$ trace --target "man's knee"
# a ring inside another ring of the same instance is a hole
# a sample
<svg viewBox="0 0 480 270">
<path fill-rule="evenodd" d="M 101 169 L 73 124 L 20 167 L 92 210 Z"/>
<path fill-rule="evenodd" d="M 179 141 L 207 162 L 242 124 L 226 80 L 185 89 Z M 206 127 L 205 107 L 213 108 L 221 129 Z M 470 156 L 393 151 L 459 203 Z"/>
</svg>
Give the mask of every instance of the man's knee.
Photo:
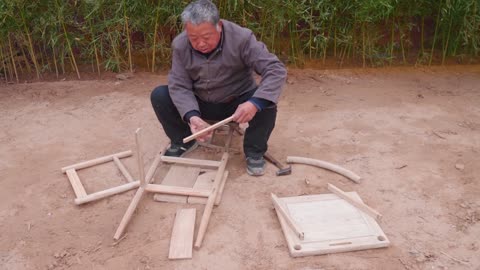
<svg viewBox="0 0 480 270">
<path fill-rule="evenodd" d="M 172 102 L 169 100 L 171 100 L 168 89 L 168 86 L 166 85 L 160 85 L 153 90 L 151 94 L 151 99 L 152 105 L 157 105 L 164 104 L 167 102 Z"/>
</svg>

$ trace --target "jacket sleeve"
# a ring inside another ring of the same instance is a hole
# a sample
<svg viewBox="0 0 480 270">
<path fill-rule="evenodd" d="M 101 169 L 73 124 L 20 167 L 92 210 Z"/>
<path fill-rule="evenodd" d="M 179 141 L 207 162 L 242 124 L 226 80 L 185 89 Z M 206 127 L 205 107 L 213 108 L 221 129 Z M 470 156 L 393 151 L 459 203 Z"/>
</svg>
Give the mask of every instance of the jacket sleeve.
<svg viewBox="0 0 480 270">
<path fill-rule="evenodd" d="M 186 70 L 184 61 L 182 61 L 182 57 L 186 55 L 182 55 L 179 49 L 178 49 L 172 44 L 173 49 L 172 62 L 172 66 L 170 71 L 168 75 L 168 79 L 169 93 L 172 100 L 180 114 L 180 115 L 183 120 L 186 113 L 193 110 L 200 111 L 197 100 L 193 92 L 193 82 L 191 78 Z"/>
<path fill-rule="evenodd" d="M 250 34 L 246 41 L 242 50 L 242 57 L 245 64 L 251 68 L 258 74 L 261 76 L 261 81 L 253 97 L 265 99 L 270 101 L 276 104 L 277 103 L 286 79 L 287 73 L 285 66 L 275 55 L 269 52 L 264 43 L 257 41 L 253 33 Z"/>
</svg>

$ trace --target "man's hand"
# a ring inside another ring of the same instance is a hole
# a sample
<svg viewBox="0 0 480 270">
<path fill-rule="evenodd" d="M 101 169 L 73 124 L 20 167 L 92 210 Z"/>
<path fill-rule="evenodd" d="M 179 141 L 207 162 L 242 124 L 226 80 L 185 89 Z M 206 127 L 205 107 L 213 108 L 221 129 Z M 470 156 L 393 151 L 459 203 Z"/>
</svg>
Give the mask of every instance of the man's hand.
<svg viewBox="0 0 480 270">
<path fill-rule="evenodd" d="M 210 126 L 210 125 L 200 118 L 201 117 L 196 116 L 192 116 L 190 119 L 190 127 L 192 134 L 200 131 Z M 196 138 L 196 140 L 201 141 L 199 142 L 204 142 L 211 138 L 212 134 L 213 134 L 213 130 L 212 130 Z"/>
<path fill-rule="evenodd" d="M 238 123 L 240 124 L 249 122 L 255 115 L 256 114 L 258 110 L 256 106 L 252 103 L 252 102 L 248 101 L 239 105 L 233 115 L 233 120 Z"/>
</svg>

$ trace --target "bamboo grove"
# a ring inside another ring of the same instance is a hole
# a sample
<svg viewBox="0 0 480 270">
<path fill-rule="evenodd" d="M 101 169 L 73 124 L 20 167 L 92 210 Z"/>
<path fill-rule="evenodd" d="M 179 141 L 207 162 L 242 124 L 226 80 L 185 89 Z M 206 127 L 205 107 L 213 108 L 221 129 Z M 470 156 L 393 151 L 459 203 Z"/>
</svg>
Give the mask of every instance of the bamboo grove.
<svg viewBox="0 0 480 270">
<path fill-rule="evenodd" d="M 311 60 L 321 63 L 332 59 L 340 66 L 346 63 L 356 63 L 364 67 L 405 64 L 441 64 L 452 58 L 465 62 L 478 56 L 480 49 L 480 0 L 282 0 L 216 0 L 222 17 L 252 29 L 260 40 L 285 61 L 300 67 Z M 133 0 L 0 0 L 0 75 L 7 81 L 13 82 L 24 76 L 35 76 L 40 80 L 43 74 L 55 74 L 59 76 L 66 73 L 73 73 L 80 78 L 83 72 L 101 73 L 107 71 L 119 72 L 140 69 L 154 72 L 158 69 L 167 67 L 170 60 L 170 44 L 175 35 L 182 31 L 180 13 L 189 1 Z"/>
</svg>

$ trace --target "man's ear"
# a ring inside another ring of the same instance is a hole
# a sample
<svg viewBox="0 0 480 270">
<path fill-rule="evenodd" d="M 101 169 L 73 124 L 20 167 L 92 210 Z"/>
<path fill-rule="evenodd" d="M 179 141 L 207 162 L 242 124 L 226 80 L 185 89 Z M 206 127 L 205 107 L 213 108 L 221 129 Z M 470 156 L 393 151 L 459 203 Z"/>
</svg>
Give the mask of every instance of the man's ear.
<svg viewBox="0 0 480 270">
<path fill-rule="evenodd" d="M 219 21 L 216 26 L 217 33 L 218 31 L 220 33 L 222 30 L 222 21 Z"/>
</svg>

